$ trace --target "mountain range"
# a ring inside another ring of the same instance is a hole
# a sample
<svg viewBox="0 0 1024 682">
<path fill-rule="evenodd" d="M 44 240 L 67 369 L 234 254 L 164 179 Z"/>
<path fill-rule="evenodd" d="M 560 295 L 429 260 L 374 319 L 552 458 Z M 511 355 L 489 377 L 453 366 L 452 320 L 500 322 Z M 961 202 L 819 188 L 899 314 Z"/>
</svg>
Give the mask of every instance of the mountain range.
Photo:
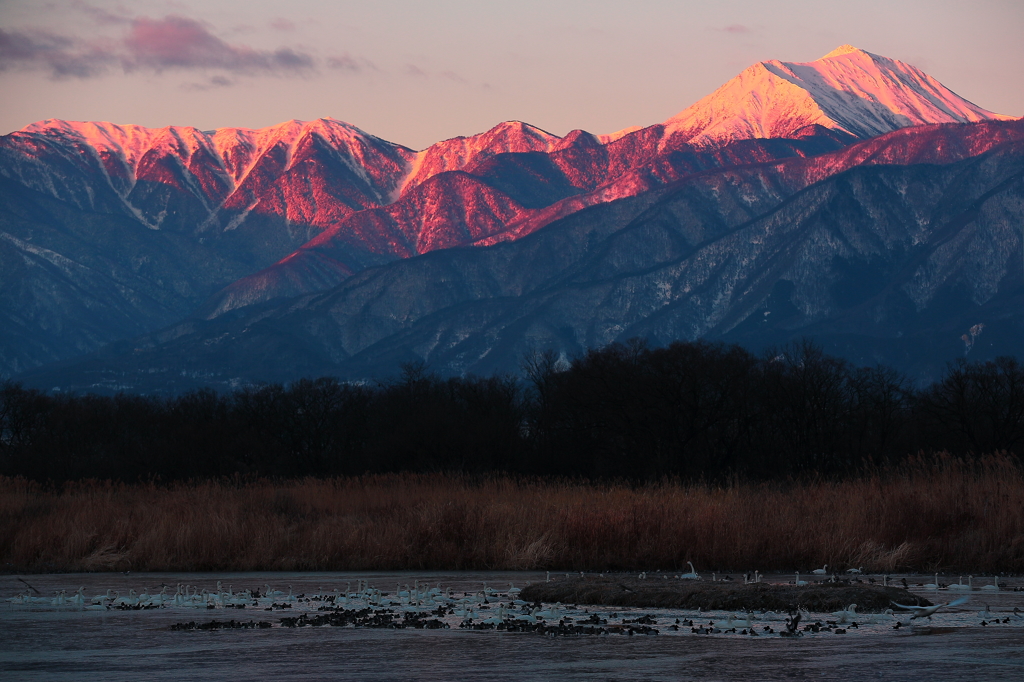
<svg viewBox="0 0 1024 682">
<path fill-rule="evenodd" d="M 354 380 L 392 375 L 402 363 L 424 361 L 442 373 L 513 371 L 535 349 L 570 354 L 639 335 L 655 342 L 698 338 L 721 339 L 759 348 L 806 336 L 859 363 L 885 362 L 927 380 L 953 357 L 1017 352 L 1024 288 L 1024 121 L 984 111 L 909 64 L 845 46 L 811 63 L 761 62 L 662 124 L 601 135 L 575 130 L 561 138 L 522 122 L 505 122 L 478 136 L 445 140 L 417 153 L 332 119 L 285 123 L 263 130 L 163 128 L 47 120 L 0 139 L 0 373 L 41 387 L 83 390 L 174 390 L 331 374 Z"/>
</svg>

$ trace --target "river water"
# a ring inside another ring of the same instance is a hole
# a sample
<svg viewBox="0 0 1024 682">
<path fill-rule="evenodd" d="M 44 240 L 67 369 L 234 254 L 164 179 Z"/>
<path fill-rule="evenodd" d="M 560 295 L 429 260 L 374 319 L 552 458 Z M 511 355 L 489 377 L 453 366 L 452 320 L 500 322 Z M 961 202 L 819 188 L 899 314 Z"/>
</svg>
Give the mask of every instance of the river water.
<svg viewBox="0 0 1024 682">
<path fill-rule="evenodd" d="M 686 625 L 672 631 L 676 618 L 706 625 L 730 614 L 667 609 L 564 608 L 557 615 L 578 620 L 597 614 L 613 623 L 650 614 L 659 635 L 550 637 L 537 634 L 459 629 L 463 614 L 440 618 L 450 629 L 377 629 L 346 627 L 281 627 L 281 618 L 316 613 L 321 602 L 296 599 L 300 594 L 325 596 L 356 593 L 362 579 L 398 599 L 397 592 L 420 581 L 462 598 L 466 592 L 488 598 L 471 614 L 477 622 L 494 615 L 507 596 L 483 594 L 484 586 L 502 591 L 546 578 L 544 573 L 419 573 L 84 574 L 0 576 L 0 680 L 303 680 L 336 679 L 367 680 L 766 680 L 1024 680 L 1024 620 L 1013 617 L 1013 607 L 1024 608 L 1024 592 L 1011 591 L 1024 580 L 1008 580 L 998 592 L 976 589 L 992 580 L 976 581 L 968 603 L 938 612 L 927 625 L 895 628 L 893 616 L 860 617 L 857 629 L 844 624 L 845 635 L 826 630 L 786 639 L 764 629 L 784 630 L 784 623 L 754 616 L 756 636 L 734 633 L 696 634 Z M 143 610 L 90 609 L 53 596 L 63 589 L 70 596 L 83 586 L 87 603 L 109 591 L 159 594 L 162 585 L 169 586 L 164 607 Z M 175 622 L 269 621 L 267 629 L 173 631 Z M 229 607 L 228 591 L 265 590 L 267 585 L 283 594 L 243 610 Z M 207 590 L 215 608 L 174 603 L 173 596 L 179 582 Z M 950 602 L 962 593 L 911 588 L 934 602 Z M 363 597 L 352 597 L 343 608 L 364 607 Z M 932 582 L 929 576 L 906 576 L 911 584 Z M 266 611 L 271 603 L 292 603 L 292 608 Z M 811 614 L 810 621 L 836 620 L 828 614 Z M 11 602 L 27 592 L 35 601 Z M 787 576 L 768 576 L 767 581 L 786 582 Z"/>
</svg>

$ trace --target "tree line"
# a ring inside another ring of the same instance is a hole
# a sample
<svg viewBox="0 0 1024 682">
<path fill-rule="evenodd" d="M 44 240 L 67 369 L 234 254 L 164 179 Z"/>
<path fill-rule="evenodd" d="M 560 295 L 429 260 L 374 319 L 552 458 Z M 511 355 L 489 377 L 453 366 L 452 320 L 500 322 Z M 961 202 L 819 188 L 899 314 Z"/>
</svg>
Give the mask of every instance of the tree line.
<svg viewBox="0 0 1024 682">
<path fill-rule="evenodd" d="M 405 471 L 517 474 L 645 481 L 668 477 L 715 480 L 737 476 L 753 480 L 812 475 L 843 476 L 922 452 L 946 451 L 961 455 L 1017 451 L 1024 443 L 1024 367 L 1008 356 L 987 362 L 953 361 L 939 382 L 916 389 L 905 376 L 888 367 L 855 367 L 805 341 L 757 356 L 738 346 L 698 341 L 653 348 L 641 340 L 598 348 L 568 362 L 549 352 L 526 357 L 521 376 L 442 378 L 421 365 L 407 365 L 395 379 L 372 384 L 345 383 L 329 377 L 242 388 L 227 394 L 203 389 L 171 397 L 120 394 L 115 396 L 48 394 L 8 381 L 0 385 L 0 474 L 57 482 L 90 478 L 121 480 L 187 480 L 241 475 L 279 477 L 356 475 Z"/>
</svg>

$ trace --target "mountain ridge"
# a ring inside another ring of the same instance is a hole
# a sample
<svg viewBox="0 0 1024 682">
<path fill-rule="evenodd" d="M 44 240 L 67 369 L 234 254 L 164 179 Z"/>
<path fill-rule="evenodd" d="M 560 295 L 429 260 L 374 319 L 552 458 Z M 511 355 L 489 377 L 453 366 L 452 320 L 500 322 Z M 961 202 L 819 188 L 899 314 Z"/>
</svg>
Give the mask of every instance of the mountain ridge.
<svg viewBox="0 0 1024 682">
<path fill-rule="evenodd" d="M 488 248 L 528 237 L 581 211 L 661 191 L 690 176 L 765 164 L 785 167 L 787 191 L 821 181 L 855 166 L 902 162 L 950 164 L 1013 136 L 1000 126 L 963 120 L 1011 121 L 967 102 L 912 66 L 845 45 L 812 63 L 762 62 L 752 66 L 708 96 L 663 123 L 599 135 L 576 129 L 560 137 L 524 122 L 506 121 L 478 134 L 441 141 L 417 152 L 336 120 L 288 121 L 262 129 L 224 128 L 212 131 L 173 126 L 160 129 L 44 120 L 0 139 L 0 265 L 0 316 L 13 331 L 0 338 L 0 374 L 24 370 L 170 325 L 187 317 L 214 318 L 251 306 L 332 289 L 366 269 L 451 248 Z M 935 133 L 936 148 L 925 134 L 898 136 L 873 147 L 858 140 L 956 122 L 958 132 Z M 781 200 L 766 184 L 758 201 Z"/>
</svg>

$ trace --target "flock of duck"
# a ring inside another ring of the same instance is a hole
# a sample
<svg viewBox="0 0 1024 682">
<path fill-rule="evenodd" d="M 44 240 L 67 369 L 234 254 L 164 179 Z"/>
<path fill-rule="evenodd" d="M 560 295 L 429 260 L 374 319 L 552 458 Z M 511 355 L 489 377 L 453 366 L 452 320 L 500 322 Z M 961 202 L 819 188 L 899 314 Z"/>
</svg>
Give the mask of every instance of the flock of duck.
<svg viewBox="0 0 1024 682">
<path fill-rule="evenodd" d="M 790 637 L 813 633 L 845 634 L 852 629 L 889 624 L 896 630 L 968 602 L 971 590 L 999 591 L 997 580 L 992 587 L 973 588 L 972 580 L 941 586 L 936 575 L 935 583 L 916 586 L 925 589 L 962 591 L 968 593 L 955 600 L 930 606 L 894 603 L 882 613 L 858 613 L 856 603 L 818 618 L 801 609 L 782 614 L 771 612 L 715 615 L 705 612 L 659 610 L 639 615 L 630 608 L 621 613 L 582 608 L 575 605 L 545 604 L 520 599 L 521 590 L 512 584 L 498 591 L 484 583 L 482 589 L 458 593 L 452 588 L 420 582 L 396 586 L 395 591 L 384 591 L 361 579 L 330 590 L 296 594 L 290 585 L 287 592 L 265 585 L 261 588 L 237 590 L 219 580 L 213 589 L 180 583 L 173 588 L 162 584 L 158 590 L 122 593 L 112 588 L 101 594 L 87 595 L 84 586 L 70 594 L 64 589 L 46 597 L 33 588 L 6 600 L 12 609 L 22 607 L 96 611 L 170 609 L 201 609 L 208 613 L 226 609 L 277 612 L 277 625 L 264 618 L 178 622 L 171 628 L 178 630 L 246 629 L 253 628 L 338 626 L 399 629 L 462 629 L 541 633 L 548 636 L 620 634 L 625 635 L 656 635 L 665 632 L 703 634 L 735 633 L 752 636 L 773 635 Z M 1024 614 L 1018 606 L 1011 611 L 993 612 L 988 605 L 978 613 L 982 626 L 1004 624 L 1024 626 Z M 907 623 L 899 619 L 909 613 Z"/>
</svg>

